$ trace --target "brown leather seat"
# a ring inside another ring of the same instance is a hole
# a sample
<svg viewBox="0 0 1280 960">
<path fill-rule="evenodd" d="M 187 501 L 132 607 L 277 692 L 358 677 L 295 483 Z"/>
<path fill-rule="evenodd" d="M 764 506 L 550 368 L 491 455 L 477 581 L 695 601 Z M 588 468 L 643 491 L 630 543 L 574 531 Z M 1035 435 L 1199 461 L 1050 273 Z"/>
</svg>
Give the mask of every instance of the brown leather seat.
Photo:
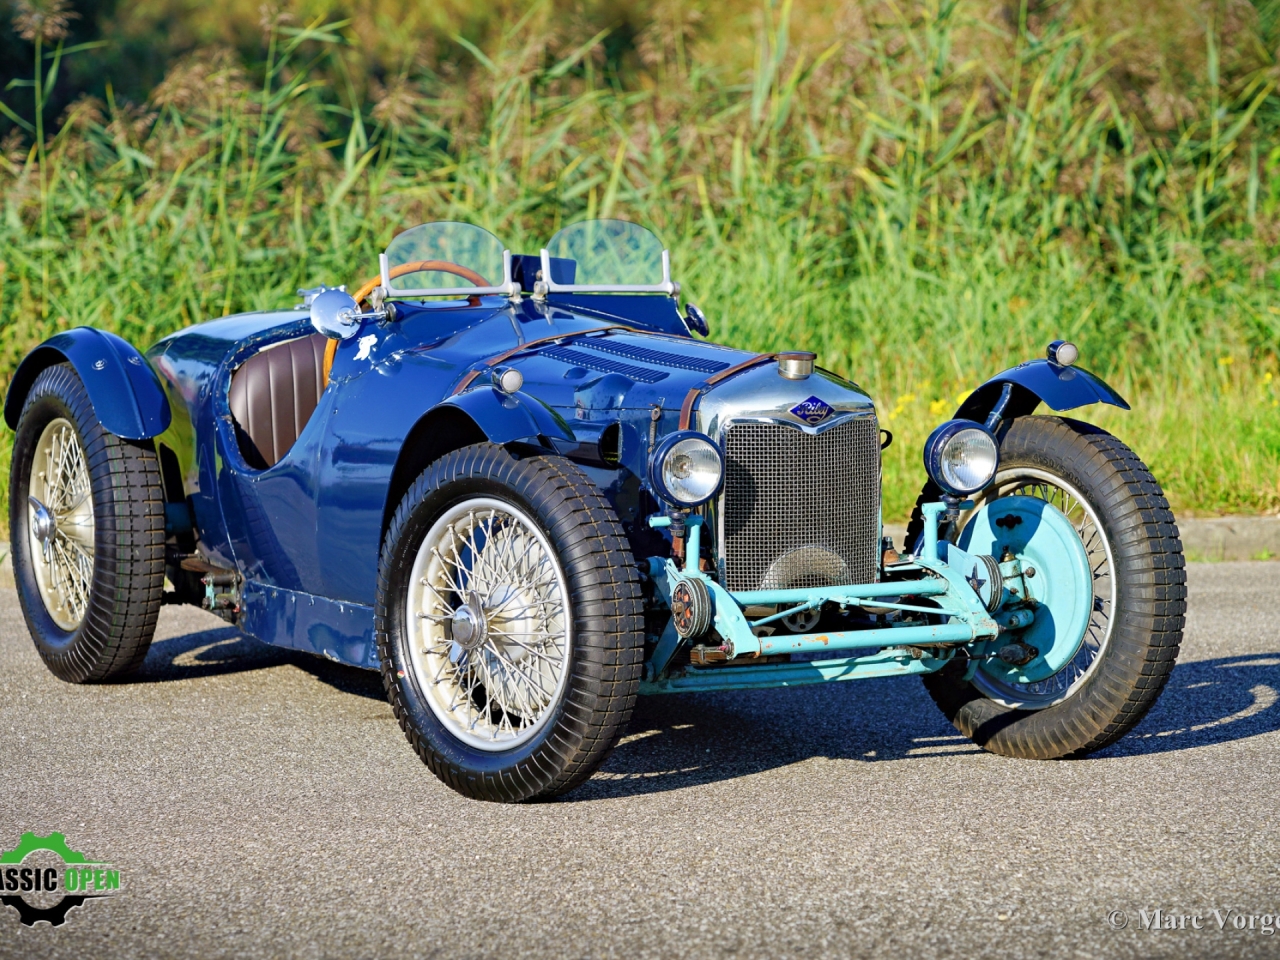
<svg viewBox="0 0 1280 960">
<path fill-rule="evenodd" d="M 327 340 L 322 334 L 316 334 L 270 345 L 252 356 L 233 372 L 230 386 L 229 401 L 242 454 L 249 465 L 258 469 L 264 469 L 277 463 L 293 445 L 313 413 L 323 390 L 323 356 Z"/>
</svg>

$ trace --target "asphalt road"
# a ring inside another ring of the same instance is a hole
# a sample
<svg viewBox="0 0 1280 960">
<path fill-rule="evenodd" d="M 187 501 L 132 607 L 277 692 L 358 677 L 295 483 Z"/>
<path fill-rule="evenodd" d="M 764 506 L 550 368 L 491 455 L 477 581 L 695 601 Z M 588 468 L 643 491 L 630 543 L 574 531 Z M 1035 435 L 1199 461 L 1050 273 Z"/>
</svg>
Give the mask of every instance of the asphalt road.
<svg viewBox="0 0 1280 960">
<path fill-rule="evenodd" d="M 1013 761 L 981 753 L 955 735 L 913 679 L 788 690 L 644 699 L 625 741 L 597 777 L 559 803 L 514 807 L 463 800 L 434 779 L 402 740 L 374 675 L 253 643 L 201 612 L 166 609 L 151 654 L 135 683 L 103 687 L 67 686 L 48 675 L 31 647 L 12 590 L 0 591 L 0 851 L 13 847 L 23 831 L 64 832 L 71 847 L 120 870 L 123 892 L 73 909 L 63 927 L 21 926 L 15 909 L 0 906 L 0 954 L 9 957 L 193 956 L 667 957 L 676 956 L 1277 956 L 1280 926 L 1246 918 L 1280 914 L 1280 630 L 1280 563 L 1194 565 L 1189 625 L 1182 658 L 1161 701 L 1133 735 L 1092 759 L 1057 763 Z M 1201 929 L 1142 930 L 1156 910 L 1200 918 Z"/>
</svg>

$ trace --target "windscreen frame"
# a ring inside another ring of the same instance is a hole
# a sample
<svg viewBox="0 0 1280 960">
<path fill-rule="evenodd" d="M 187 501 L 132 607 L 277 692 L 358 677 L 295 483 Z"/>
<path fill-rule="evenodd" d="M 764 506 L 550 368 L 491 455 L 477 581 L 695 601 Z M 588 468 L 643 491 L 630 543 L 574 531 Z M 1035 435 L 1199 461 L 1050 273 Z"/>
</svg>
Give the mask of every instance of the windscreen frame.
<svg viewBox="0 0 1280 960">
<path fill-rule="evenodd" d="M 464 297 L 490 295 L 500 295 L 510 297 L 520 296 L 520 287 L 512 280 L 512 255 L 509 249 L 504 249 L 502 254 L 503 266 L 502 284 L 488 287 L 469 286 L 463 287 L 443 287 L 420 289 L 408 289 L 392 288 L 391 282 L 389 260 L 385 252 L 379 254 L 380 277 L 382 287 L 385 292 L 385 299 L 424 297 Z"/>
<path fill-rule="evenodd" d="M 679 284 L 671 280 L 669 251 L 664 248 L 661 255 L 663 281 L 656 284 L 559 284 L 552 279 L 550 251 L 546 248 L 542 248 L 540 254 L 543 283 L 548 294 L 560 293 L 663 293 L 672 296 L 678 295 L 680 289 Z"/>
</svg>

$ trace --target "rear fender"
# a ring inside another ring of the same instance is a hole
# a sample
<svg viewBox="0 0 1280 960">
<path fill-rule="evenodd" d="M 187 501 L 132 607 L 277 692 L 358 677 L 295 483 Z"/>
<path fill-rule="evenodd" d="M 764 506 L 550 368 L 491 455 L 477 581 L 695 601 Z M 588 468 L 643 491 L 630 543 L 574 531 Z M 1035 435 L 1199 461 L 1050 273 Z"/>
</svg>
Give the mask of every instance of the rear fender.
<svg viewBox="0 0 1280 960">
<path fill-rule="evenodd" d="M 65 361 L 71 364 L 83 382 L 97 416 L 104 429 L 125 439 L 140 440 L 153 438 L 168 428 L 172 417 L 168 401 L 153 370 L 145 358 L 130 344 L 116 335 L 88 327 L 79 327 L 55 335 L 29 353 L 16 370 L 5 399 L 4 418 L 9 427 L 15 430 L 28 393 L 37 376 L 46 368 Z"/>
<path fill-rule="evenodd" d="M 1010 396 L 1001 416 L 1006 420 L 1030 414 L 1042 402 L 1056 413 L 1095 403 L 1107 403 L 1127 410 L 1131 407 L 1115 390 L 1098 376 L 1076 366 L 1061 366 L 1042 358 L 1024 362 L 991 378 L 976 389 L 965 399 L 956 412 L 955 418 L 984 422 L 996 405 L 1006 385 L 1010 386 Z"/>
</svg>

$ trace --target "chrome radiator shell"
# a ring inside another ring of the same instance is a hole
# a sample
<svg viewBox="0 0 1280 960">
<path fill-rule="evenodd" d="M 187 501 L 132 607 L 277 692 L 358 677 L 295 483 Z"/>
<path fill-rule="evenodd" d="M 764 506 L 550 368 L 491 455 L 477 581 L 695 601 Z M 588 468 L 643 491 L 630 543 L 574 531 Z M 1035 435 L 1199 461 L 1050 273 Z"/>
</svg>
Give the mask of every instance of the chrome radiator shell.
<svg viewBox="0 0 1280 960">
<path fill-rule="evenodd" d="M 706 509 L 716 539 L 716 572 L 721 584 L 733 591 L 875 582 L 879 569 L 881 465 L 878 423 L 872 402 L 856 385 L 821 372 L 803 381 L 788 381 L 768 367 L 739 376 L 705 394 L 699 407 L 698 427 L 718 442 L 727 457 L 724 489 Z M 816 398 L 832 409 L 830 415 L 817 425 L 804 422 L 791 408 Z"/>
<path fill-rule="evenodd" d="M 731 591 L 793 588 L 875 582 L 879 566 L 880 475 L 879 430 L 873 415 L 843 417 L 824 430 L 811 432 L 783 422 L 731 421 L 723 432 L 727 475 L 718 506 L 719 573 L 724 586 Z"/>
</svg>

